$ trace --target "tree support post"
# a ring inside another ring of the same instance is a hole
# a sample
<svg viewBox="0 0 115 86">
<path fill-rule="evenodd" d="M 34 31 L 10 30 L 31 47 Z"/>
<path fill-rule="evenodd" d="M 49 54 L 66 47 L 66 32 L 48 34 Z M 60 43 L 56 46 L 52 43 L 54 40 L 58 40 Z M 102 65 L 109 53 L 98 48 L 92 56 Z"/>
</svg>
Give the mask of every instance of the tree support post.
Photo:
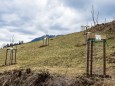
<svg viewBox="0 0 115 86">
<path fill-rule="evenodd" d="M 92 76 L 93 72 L 92 74 L 93 66 L 93 40 L 91 40 L 91 47 L 90 60 L 90 74 L 91 78 Z"/>
<path fill-rule="evenodd" d="M 13 49 L 13 48 L 11 48 L 6 50 L 6 58 L 5 58 L 5 65 L 9 64 L 8 65 L 11 65 L 16 63 L 16 53 L 17 53 L 17 49 Z M 8 54 L 10 54 L 9 58 L 10 58 L 10 63 L 8 64 Z M 8 52 L 10 52 L 8 53 Z"/>
<path fill-rule="evenodd" d="M 86 64 L 86 73 L 88 77 L 89 75 L 89 69 L 90 71 L 89 66 L 89 61 L 90 55 L 89 57 L 90 47 L 90 40 L 87 40 L 87 51 Z"/>
<path fill-rule="evenodd" d="M 103 39 L 103 75 L 105 78 L 106 74 L 106 41 L 107 40 Z"/>
</svg>

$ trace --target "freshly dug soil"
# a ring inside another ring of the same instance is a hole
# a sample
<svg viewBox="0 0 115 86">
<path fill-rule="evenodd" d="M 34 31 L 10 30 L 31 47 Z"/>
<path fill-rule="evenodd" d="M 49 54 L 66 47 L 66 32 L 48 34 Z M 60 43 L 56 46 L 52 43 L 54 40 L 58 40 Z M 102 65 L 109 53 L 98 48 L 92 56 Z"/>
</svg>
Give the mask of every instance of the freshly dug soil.
<svg viewBox="0 0 115 86">
<path fill-rule="evenodd" d="M 44 71 L 36 73 L 31 71 L 31 69 L 18 69 L 20 70 L 5 71 L 4 73 L 0 73 L 0 86 L 102 86 L 103 84 L 103 80 L 97 77 L 93 78 L 87 78 L 84 76 L 81 77 L 81 76 L 71 79 L 67 78 L 67 77 L 52 75 L 51 76 L 48 72 Z"/>
</svg>

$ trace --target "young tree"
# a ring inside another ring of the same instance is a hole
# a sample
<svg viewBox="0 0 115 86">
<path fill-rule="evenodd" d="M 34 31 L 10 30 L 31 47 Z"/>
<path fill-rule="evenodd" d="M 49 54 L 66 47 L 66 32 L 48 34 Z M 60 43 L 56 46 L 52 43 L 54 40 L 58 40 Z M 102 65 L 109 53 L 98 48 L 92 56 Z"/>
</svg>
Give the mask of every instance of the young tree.
<svg viewBox="0 0 115 86">
<path fill-rule="evenodd" d="M 98 24 L 99 12 L 98 10 L 97 17 L 96 19 L 95 17 L 95 13 L 94 6 L 92 4 L 92 10 L 91 11 L 92 19 L 95 27 L 96 24 Z"/>
<path fill-rule="evenodd" d="M 98 10 L 97 17 L 96 23 L 98 24 L 98 22 L 99 12 Z"/>
<path fill-rule="evenodd" d="M 96 24 L 95 19 L 95 15 L 94 6 L 92 4 L 92 9 L 91 11 L 92 19 L 95 27 Z"/>
<path fill-rule="evenodd" d="M 10 42 L 10 47 L 13 47 L 14 41 L 14 35 L 13 35 L 10 40 L 11 44 Z"/>
</svg>

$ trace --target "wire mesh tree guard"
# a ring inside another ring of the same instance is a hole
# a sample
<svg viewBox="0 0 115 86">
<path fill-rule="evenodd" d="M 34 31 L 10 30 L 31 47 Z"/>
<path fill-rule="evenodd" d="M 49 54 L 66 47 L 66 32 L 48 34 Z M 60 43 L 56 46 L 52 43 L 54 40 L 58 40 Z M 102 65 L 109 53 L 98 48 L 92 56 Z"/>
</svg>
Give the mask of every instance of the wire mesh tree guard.
<svg viewBox="0 0 115 86">
<path fill-rule="evenodd" d="M 6 56 L 5 61 L 5 65 L 12 65 L 17 63 L 17 59 L 16 61 L 17 57 L 16 59 L 17 55 L 16 56 L 17 52 L 17 45 L 16 48 L 11 47 L 7 49 L 6 50 Z"/>
<path fill-rule="evenodd" d="M 91 76 L 92 78 L 93 72 L 93 67 L 94 61 L 93 63 L 94 57 L 94 43 L 97 41 L 102 41 L 103 45 L 102 46 L 103 50 L 102 48 L 103 54 L 103 76 L 106 76 L 106 35 L 99 35 L 88 32 L 86 35 L 87 37 L 86 36 L 86 41 L 87 53 L 86 64 L 87 68 L 86 66 L 86 72 L 87 76 Z"/>
</svg>

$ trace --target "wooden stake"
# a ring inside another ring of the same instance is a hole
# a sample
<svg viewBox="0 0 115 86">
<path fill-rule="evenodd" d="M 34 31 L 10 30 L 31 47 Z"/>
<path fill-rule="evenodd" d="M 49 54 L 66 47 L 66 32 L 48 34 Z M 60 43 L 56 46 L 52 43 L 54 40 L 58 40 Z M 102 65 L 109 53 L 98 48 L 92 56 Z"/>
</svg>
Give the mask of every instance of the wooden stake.
<svg viewBox="0 0 115 86">
<path fill-rule="evenodd" d="M 6 50 L 6 54 L 5 65 L 7 65 L 7 58 L 8 50 Z"/>
<path fill-rule="evenodd" d="M 90 76 L 92 77 L 93 64 L 93 40 L 91 40 L 91 47 L 90 60 Z"/>
<path fill-rule="evenodd" d="M 10 50 L 10 61 L 11 63 L 9 64 L 12 64 L 13 58 L 13 50 Z"/>
<path fill-rule="evenodd" d="M 86 63 L 87 67 L 86 68 L 86 73 L 88 77 L 89 75 L 89 52 L 90 46 L 90 42 L 91 41 L 87 40 L 87 52 Z"/>
<path fill-rule="evenodd" d="M 45 39 L 43 39 L 43 45 L 45 45 Z"/>
<path fill-rule="evenodd" d="M 106 40 L 104 38 L 103 43 L 103 76 L 106 76 Z"/>
<path fill-rule="evenodd" d="M 48 46 L 48 38 L 46 38 L 46 46 Z"/>
<path fill-rule="evenodd" d="M 16 60 L 17 49 L 15 49 L 15 63 L 17 63 Z"/>
<path fill-rule="evenodd" d="M 47 44 L 49 47 L 49 37 L 47 38 L 48 42 Z"/>
<path fill-rule="evenodd" d="M 16 54 L 17 54 L 17 49 L 8 49 L 6 50 L 6 59 L 5 59 L 5 65 L 7 65 L 8 62 L 7 61 L 8 60 L 8 54 L 10 54 L 10 57 L 9 57 L 10 59 L 9 60 L 10 60 L 10 63 L 9 63 L 11 65 L 16 63 Z M 8 52 L 10 52 L 8 53 Z"/>
</svg>

